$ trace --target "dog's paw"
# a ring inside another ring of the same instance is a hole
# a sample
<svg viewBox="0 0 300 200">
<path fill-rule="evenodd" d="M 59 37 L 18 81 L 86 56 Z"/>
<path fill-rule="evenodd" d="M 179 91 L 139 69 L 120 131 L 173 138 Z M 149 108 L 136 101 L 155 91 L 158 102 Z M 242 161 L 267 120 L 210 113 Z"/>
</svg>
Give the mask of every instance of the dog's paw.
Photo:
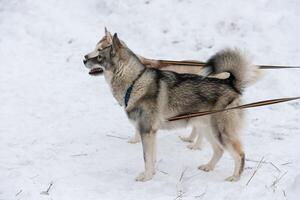
<svg viewBox="0 0 300 200">
<path fill-rule="evenodd" d="M 180 139 L 184 142 L 189 142 L 190 143 L 194 141 L 189 137 L 179 136 Z"/>
<path fill-rule="evenodd" d="M 199 169 L 206 172 L 212 171 L 214 168 L 209 164 L 204 164 L 206 165 L 202 165 L 197 168 Z"/>
<path fill-rule="evenodd" d="M 201 150 L 201 145 L 199 145 L 195 143 L 187 145 L 187 149 L 188 148 L 192 150 Z"/>
<path fill-rule="evenodd" d="M 137 181 L 144 182 L 152 179 L 153 175 L 153 173 L 151 174 L 152 173 L 147 173 L 143 172 L 139 174 L 135 179 Z"/>
<path fill-rule="evenodd" d="M 133 144 L 138 143 L 142 140 L 141 139 L 133 137 L 134 138 L 130 138 L 127 142 Z"/>
<path fill-rule="evenodd" d="M 225 181 L 234 182 L 235 182 L 240 180 L 240 176 L 233 175 L 231 176 L 226 178 Z"/>
</svg>

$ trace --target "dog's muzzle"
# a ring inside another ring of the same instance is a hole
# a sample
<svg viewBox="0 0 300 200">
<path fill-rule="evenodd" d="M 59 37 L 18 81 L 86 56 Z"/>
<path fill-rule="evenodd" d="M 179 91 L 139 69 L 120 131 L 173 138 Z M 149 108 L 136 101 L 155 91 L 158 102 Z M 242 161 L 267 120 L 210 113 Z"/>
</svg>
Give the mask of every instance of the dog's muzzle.
<svg viewBox="0 0 300 200">
<path fill-rule="evenodd" d="M 94 76 L 102 74 L 104 72 L 102 68 L 98 67 L 90 69 L 89 73 L 90 75 L 94 75 Z M 86 67 L 86 65 L 89 59 L 88 55 L 85 55 L 84 58 L 83 62 Z"/>
</svg>

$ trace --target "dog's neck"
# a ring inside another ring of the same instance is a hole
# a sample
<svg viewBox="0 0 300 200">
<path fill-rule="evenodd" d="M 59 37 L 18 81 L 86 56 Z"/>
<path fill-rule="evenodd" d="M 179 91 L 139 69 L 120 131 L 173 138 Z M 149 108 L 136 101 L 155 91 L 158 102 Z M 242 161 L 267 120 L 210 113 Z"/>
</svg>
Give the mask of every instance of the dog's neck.
<svg viewBox="0 0 300 200">
<path fill-rule="evenodd" d="M 127 90 L 133 83 L 142 72 L 145 68 L 145 66 L 140 62 L 136 56 L 130 56 L 130 58 L 126 61 L 120 61 L 119 63 L 115 63 L 118 65 L 113 72 L 108 72 L 104 73 L 106 74 L 105 76 L 110 85 L 113 95 L 116 99 L 120 105 L 124 105 L 124 96 Z"/>
</svg>

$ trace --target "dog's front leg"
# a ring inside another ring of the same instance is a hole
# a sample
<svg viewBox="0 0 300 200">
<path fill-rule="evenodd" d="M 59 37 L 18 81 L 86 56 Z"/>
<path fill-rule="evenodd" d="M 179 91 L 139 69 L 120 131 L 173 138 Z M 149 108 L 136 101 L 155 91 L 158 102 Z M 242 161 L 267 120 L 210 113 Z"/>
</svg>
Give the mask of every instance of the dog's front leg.
<svg viewBox="0 0 300 200">
<path fill-rule="evenodd" d="M 139 174 L 139 175 L 136 179 L 136 181 L 147 181 L 151 179 L 155 173 L 155 158 L 156 156 L 154 155 L 155 153 L 156 133 L 153 131 L 149 132 L 151 133 L 141 133 L 141 137 L 143 149 L 143 154 L 145 166 L 145 171 Z"/>
</svg>

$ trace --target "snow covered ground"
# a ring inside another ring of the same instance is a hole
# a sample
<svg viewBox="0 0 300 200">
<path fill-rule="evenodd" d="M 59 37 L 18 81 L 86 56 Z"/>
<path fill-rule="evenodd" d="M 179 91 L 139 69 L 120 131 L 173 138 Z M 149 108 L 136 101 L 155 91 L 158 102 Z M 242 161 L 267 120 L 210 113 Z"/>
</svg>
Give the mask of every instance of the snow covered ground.
<svg viewBox="0 0 300 200">
<path fill-rule="evenodd" d="M 113 98 L 103 77 L 90 77 L 82 62 L 83 55 L 91 50 L 103 34 L 104 26 L 117 33 L 136 53 L 155 58 L 204 60 L 223 47 L 238 47 L 248 50 L 256 64 L 299 65 L 300 6 L 299 0 L 210 1 L 174 0 L 116 0 L 112 1 L 96 0 L 49 0 L 45 1 L 31 0 L 0 0 L 0 200 L 20 199 L 29 200 L 38 199 L 61 200 L 136 199 L 273 199 L 298 199 L 300 194 L 300 101 L 249 110 L 247 118 L 248 125 L 242 133 L 247 159 L 245 171 L 240 181 L 235 183 L 224 182 L 224 178 L 231 174 L 233 162 L 228 153 L 224 156 L 213 172 L 207 173 L 197 170 L 197 166 L 206 162 L 210 158 L 211 150 L 206 142 L 201 151 L 191 151 L 179 140 L 177 136 L 188 134 L 190 130 L 180 130 L 161 133 L 158 138 L 158 171 L 153 180 L 145 183 L 135 182 L 134 178 L 143 168 L 141 144 L 130 145 L 126 140 L 107 136 L 111 135 L 127 138 L 133 135 L 134 131 L 122 110 Z M 262 81 L 247 90 L 245 102 L 279 97 L 300 96 L 300 71 L 294 70 L 267 71 Z M 265 161 L 247 186 L 246 184 L 256 168 L 262 157 Z M 47 195 L 40 193 L 49 187 L 50 182 L 54 182 Z M 179 179 L 184 170 L 185 171 L 181 183 Z"/>
</svg>

